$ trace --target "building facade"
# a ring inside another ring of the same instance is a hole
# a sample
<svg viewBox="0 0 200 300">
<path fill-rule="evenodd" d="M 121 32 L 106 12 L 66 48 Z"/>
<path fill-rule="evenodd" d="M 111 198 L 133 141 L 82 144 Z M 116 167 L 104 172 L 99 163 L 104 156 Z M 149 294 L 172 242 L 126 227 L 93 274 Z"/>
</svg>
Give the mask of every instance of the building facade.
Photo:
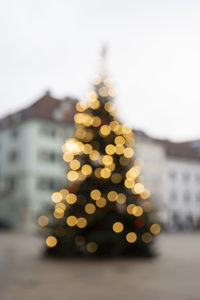
<svg viewBox="0 0 200 300">
<path fill-rule="evenodd" d="M 61 147 L 67 138 L 73 136 L 74 129 L 73 118 L 75 111 L 76 99 L 66 98 L 61 100 L 54 98 L 47 92 L 43 97 L 27 108 L 0 120 L 0 223 L 6 223 L 16 227 L 21 227 L 27 229 L 32 228 L 43 208 L 47 207 L 53 191 L 66 186 L 67 182 L 66 175 L 66 164 L 63 160 Z M 188 229 L 198 225 L 200 218 L 200 141 L 181 143 L 174 143 L 153 138 L 141 131 L 135 129 L 135 157 L 142 162 L 142 174 L 140 179 L 151 192 L 151 199 L 156 210 L 157 220 L 166 226 L 169 230 Z"/>
</svg>

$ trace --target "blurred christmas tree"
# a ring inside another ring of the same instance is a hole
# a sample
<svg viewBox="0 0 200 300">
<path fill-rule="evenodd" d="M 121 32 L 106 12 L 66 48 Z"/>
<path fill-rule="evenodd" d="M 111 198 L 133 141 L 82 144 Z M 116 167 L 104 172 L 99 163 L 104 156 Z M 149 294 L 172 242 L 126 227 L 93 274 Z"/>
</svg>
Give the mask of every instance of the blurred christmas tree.
<svg viewBox="0 0 200 300">
<path fill-rule="evenodd" d="M 160 225 L 152 223 L 152 209 L 149 199 L 150 193 L 139 180 L 140 172 L 140 166 L 137 159 L 133 159 L 134 153 L 133 147 L 134 141 L 132 129 L 121 125 L 116 115 L 116 111 L 112 101 L 114 94 L 112 88 L 103 68 L 93 84 L 93 88 L 88 97 L 88 103 L 80 102 L 76 105 L 77 112 L 74 117 L 76 130 L 73 138 L 67 140 L 63 146 L 63 159 L 70 165 L 67 174 L 67 178 L 70 183 L 67 187 L 53 194 L 52 199 L 55 204 L 52 210 L 51 216 L 40 216 L 39 221 L 46 235 L 46 241 L 47 253 L 56 256 L 94 255 L 99 256 L 148 256 L 152 254 L 152 236 L 160 232 Z M 102 64 L 105 59 L 102 55 Z"/>
</svg>

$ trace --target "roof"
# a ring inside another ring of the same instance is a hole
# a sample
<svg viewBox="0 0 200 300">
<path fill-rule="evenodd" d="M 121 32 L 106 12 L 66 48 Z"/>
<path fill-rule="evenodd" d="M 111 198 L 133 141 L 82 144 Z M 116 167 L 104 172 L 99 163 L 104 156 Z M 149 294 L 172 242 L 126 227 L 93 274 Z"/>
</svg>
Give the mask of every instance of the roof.
<svg viewBox="0 0 200 300">
<path fill-rule="evenodd" d="M 73 122 L 73 118 L 75 111 L 75 106 L 78 100 L 74 98 L 68 97 L 62 99 L 53 98 L 49 92 L 48 92 L 38 100 L 28 107 L 24 109 L 20 110 L 1 119 L 0 120 L 0 129 L 2 129 L 16 124 L 26 120 L 35 118 L 51 120 L 58 122 L 72 124 Z"/>
</svg>

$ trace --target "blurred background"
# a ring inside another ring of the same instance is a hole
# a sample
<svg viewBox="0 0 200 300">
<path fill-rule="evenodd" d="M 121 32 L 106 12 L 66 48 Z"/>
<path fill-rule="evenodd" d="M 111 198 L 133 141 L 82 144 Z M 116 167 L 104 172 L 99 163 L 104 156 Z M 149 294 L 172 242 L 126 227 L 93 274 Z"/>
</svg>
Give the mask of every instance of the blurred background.
<svg viewBox="0 0 200 300">
<path fill-rule="evenodd" d="M 24 299 L 34 297 L 41 299 L 75 299 L 80 296 L 84 299 L 99 299 L 103 297 L 113 299 L 124 297 L 128 299 L 164 299 L 199 300 L 198 280 L 200 263 L 199 258 L 200 243 L 199 237 L 200 221 L 200 138 L 198 121 L 199 117 L 200 45 L 200 4 L 196 1 L 117 0 L 101 1 L 82 0 L 66 1 L 1 0 L 0 5 L 0 22 L 1 26 L 0 45 L 1 80 L 0 93 L 1 103 L 0 122 L 0 276 L 2 280 L 1 299 Z M 116 92 L 115 104 L 121 121 L 132 128 L 135 134 L 135 145 L 136 155 L 142 162 L 142 177 L 146 187 L 150 190 L 158 221 L 162 226 L 163 230 L 156 242 L 158 257 L 152 260 L 116 260 L 107 262 L 89 261 L 49 261 L 42 259 L 43 242 L 37 234 L 37 220 L 42 208 L 50 203 L 52 193 L 66 184 L 66 164 L 63 160 L 61 147 L 67 138 L 73 136 L 75 107 L 78 100 L 83 100 L 89 90 L 91 81 L 98 72 L 97 59 L 101 49 L 105 43 L 107 47 L 106 66 Z M 109 288 L 117 285 L 115 290 Z"/>
</svg>

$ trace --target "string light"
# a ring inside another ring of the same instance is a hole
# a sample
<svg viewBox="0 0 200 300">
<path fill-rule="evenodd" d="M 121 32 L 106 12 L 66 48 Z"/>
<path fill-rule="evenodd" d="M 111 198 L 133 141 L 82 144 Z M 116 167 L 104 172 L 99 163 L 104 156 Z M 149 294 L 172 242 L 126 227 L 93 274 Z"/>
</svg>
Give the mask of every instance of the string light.
<svg viewBox="0 0 200 300">
<path fill-rule="evenodd" d="M 114 226 L 112 227 L 114 232 L 117 233 L 121 233 L 123 231 L 124 227 L 122 223 L 120 222 L 116 222 L 112 225 Z"/>
</svg>

